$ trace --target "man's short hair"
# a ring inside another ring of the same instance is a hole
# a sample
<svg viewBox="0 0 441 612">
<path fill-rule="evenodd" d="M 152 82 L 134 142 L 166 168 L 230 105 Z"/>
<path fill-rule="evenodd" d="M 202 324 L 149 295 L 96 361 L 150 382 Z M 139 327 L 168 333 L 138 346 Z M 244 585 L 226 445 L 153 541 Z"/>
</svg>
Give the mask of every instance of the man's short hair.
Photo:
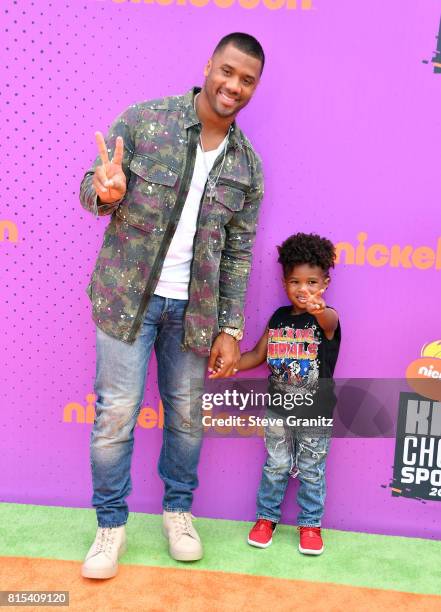
<svg viewBox="0 0 441 612">
<path fill-rule="evenodd" d="M 219 42 L 213 51 L 213 55 L 224 48 L 229 44 L 231 44 L 244 53 L 258 59 L 261 63 L 261 74 L 265 63 L 265 55 L 262 46 L 256 38 L 246 33 L 235 32 L 224 36 Z"/>
</svg>

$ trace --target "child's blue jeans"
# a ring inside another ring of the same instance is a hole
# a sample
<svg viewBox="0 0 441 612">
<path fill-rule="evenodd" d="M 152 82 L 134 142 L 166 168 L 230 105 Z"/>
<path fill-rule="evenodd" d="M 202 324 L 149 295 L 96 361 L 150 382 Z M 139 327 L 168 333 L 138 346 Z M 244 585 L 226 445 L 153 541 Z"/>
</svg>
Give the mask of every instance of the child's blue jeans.
<svg viewBox="0 0 441 612">
<path fill-rule="evenodd" d="M 320 527 L 323 514 L 326 490 L 325 479 L 325 467 L 331 436 L 315 432 L 289 426 L 285 423 L 282 425 L 272 424 L 265 427 L 265 443 L 268 454 L 264 467 L 257 497 L 257 518 L 267 519 L 276 523 L 280 521 L 281 513 L 280 507 L 284 498 L 290 475 L 299 479 L 299 487 L 297 495 L 297 502 L 300 508 L 297 522 L 298 526 L 307 526 Z M 267 417 L 278 418 L 276 414 L 269 411 Z"/>
</svg>

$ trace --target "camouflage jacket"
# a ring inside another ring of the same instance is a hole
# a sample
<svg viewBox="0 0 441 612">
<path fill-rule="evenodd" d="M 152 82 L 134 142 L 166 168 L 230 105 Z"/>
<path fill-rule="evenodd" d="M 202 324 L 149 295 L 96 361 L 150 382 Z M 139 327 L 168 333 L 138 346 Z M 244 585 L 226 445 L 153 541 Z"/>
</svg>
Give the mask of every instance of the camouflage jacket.
<svg viewBox="0 0 441 612">
<path fill-rule="evenodd" d="M 124 139 L 123 169 L 127 179 L 127 192 L 120 202 L 110 205 L 99 202 L 92 184 L 94 169 L 101 163 L 98 157 L 81 182 L 80 199 L 85 209 L 98 215 L 113 215 L 105 231 L 103 243 L 87 291 L 92 302 L 94 322 L 108 335 L 132 344 L 140 329 L 149 300 L 153 294 L 160 275 L 164 259 L 178 223 L 188 193 L 193 171 L 201 126 L 193 105 L 196 88 L 184 95 L 144 102 L 129 107 L 113 124 L 106 139 L 110 158 L 113 154 L 117 135 Z M 258 211 L 263 192 L 263 180 L 260 159 L 237 125 L 232 125 L 224 164 L 211 202 L 205 190 L 202 198 L 194 241 L 188 302 L 185 313 L 183 347 L 207 356 L 214 338 L 223 326 L 242 329 L 245 292 L 249 275 Z M 217 177 L 223 159 L 220 154 L 210 174 Z"/>
</svg>

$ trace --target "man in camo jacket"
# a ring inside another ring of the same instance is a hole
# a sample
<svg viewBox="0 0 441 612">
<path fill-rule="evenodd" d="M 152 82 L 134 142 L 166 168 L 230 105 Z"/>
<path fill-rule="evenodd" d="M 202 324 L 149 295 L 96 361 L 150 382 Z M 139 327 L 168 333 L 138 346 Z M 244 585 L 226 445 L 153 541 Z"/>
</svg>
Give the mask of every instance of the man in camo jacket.
<svg viewBox="0 0 441 612">
<path fill-rule="evenodd" d="M 236 115 L 250 100 L 260 80 L 265 58 L 259 42 L 249 34 L 233 33 L 221 39 L 206 66 L 203 89 L 195 88 L 186 94 L 132 105 L 114 122 L 105 140 L 101 133 L 96 133 L 99 156 L 82 181 L 80 197 L 83 207 L 98 216 L 111 215 L 88 290 L 97 329 L 96 417 L 91 440 L 91 461 L 94 492 L 92 502 L 97 511 L 98 531 L 82 567 L 82 575 L 91 578 L 108 578 L 117 574 L 118 559 L 126 548 L 125 524 L 129 515 L 126 498 L 131 489 L 130 469 L 133 446 L 133 433 L 143 396 L 147 367 L 153 346 L 157 357 L 159 389 L 164 408 L 163 444 L 159 461 L 159 473 L 165 487 L 163 503 L 163 530 L 169 542 L 169 552 L 174 559 L 185 561 L 201 559 L 204 551 L 190 513 L 195 488 L 202 435 L 200 394 L 207 366 L 211 379 L 233 375 L 240 355 L 238 346 L 244 323 L 243 310 L 259 207 L 264 192 L 261 161 L 235 122 Z"/>
</svg>

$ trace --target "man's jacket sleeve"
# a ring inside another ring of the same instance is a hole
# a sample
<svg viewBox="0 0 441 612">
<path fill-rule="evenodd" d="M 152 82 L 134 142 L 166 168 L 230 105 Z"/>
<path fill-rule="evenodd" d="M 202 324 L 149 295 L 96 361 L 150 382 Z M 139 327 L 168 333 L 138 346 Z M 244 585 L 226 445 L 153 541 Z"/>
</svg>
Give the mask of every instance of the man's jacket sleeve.
<svg viewBox="0 0 441 612">
<path fill-rule="evenodd" d="M 251 188 L 246 197 L 243 209 L 234 214 L 226 227 L 226 240 L 220 263 L 219 292 L 219 327 L 230 327 L 242 329 L 244 325 L 244 317 L 243 313 L 246 290 L 251 269 L 252 251 L 255 238 L 258 214 L 261 201 L 263 197 L 263 178 L 261 160 L 255 155 L 253 178 Z"/>
<path fill-rule="evenodd" d="M 127 186 L 130 178 L 130 170 L 129 168 L 135 146 L 135 129 L 137 124 L 138 114 L 138 107 L 134 104 L 118 117 L 111 127 L 105 139 L 110 161 L 114 154 L 116 139 L 119 135 L 123 138 L 124 148 L 122 167 L 127 179 Z M 80 186 L 80 200 L 83 207 L 88 211 L 98 216 L 111 214 L 119 205 L 123 198 L 120 200 L 111 204 L 101 203 L 96 193 L 92 183 L 93 174 L 97 166 L 101 165 L 101 158 L 98 156 L 92 166 L 85 174 Z"/>
</svg>

